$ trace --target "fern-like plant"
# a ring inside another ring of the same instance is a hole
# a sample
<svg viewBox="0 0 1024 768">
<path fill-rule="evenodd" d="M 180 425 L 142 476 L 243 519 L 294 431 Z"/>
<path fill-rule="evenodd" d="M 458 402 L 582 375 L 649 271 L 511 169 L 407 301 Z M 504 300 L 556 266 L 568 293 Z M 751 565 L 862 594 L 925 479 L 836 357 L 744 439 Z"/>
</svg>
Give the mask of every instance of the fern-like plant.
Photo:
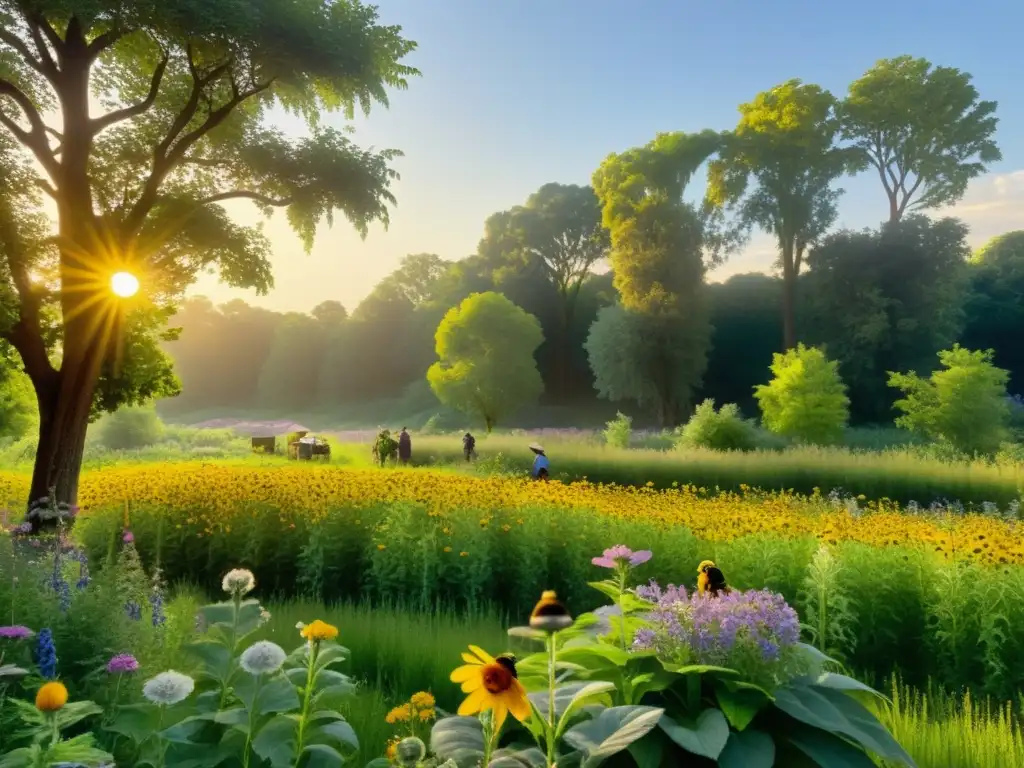
<svg viewBox="0 0 1024 768">
<path fill-rule="evenodd" d="M 849 657 L 855 648 L 856 638 L 851 630 L 856 619 L 855 606 L 841 584 L 842 565 L 827 545 L 821 545 L 811 560 L 799 597 L 806 622 L 802 626 L 809 636 L 812 644 L 827 656 L 841 660 Z"/>
</svg>

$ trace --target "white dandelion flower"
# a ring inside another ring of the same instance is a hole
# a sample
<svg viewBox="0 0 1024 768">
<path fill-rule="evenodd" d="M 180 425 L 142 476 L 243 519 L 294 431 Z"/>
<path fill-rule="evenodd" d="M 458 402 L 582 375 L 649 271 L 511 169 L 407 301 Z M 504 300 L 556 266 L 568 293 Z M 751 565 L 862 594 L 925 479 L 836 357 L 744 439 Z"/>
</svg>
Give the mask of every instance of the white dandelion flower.
<svg viewBox="0 0 1024 768">
<path fill-rule="evenodd" d="M 170 670 L 160 674 L 145 683 L 143 690 L 143 696 L 152 703 L 164 706 L 171 706 L 182 702 L 193 692 L 195 684 L 193 679 L 183 674 Z"/>
<path fill-rule="evenodd" d="M 222 586 L 223 591 L 237 597 L 244 595 L 252 591 L 255 587 L 255 578 L 251 571 L 244 569 L 233 569 L 223 577 Z"/>
<path fill-rule="evenodd" d="M 286 653 L 281 647 L 271 641 L 259 641 L 252 645 L 243 652 L 240 658 L 240 664 L 245 671 L 253 675 L 272 673 L 280 669 L 286 659 Z"/>
</svg>

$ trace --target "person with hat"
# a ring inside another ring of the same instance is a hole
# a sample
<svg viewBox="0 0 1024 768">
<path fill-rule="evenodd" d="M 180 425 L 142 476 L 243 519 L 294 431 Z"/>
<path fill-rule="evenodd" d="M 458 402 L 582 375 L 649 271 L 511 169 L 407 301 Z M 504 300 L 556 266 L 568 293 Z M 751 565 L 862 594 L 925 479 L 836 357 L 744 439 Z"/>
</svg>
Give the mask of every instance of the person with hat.
<svg viewBox="0 0 1024 768">
<path fill-rule="evenodd" d="M 529 447 L 534 453 L 535 457 L 530 475 L 536 480 L 545 481 L 549 480 L 549 474 L 550 464 L 543 447 L 536 443 L 532 443 Z"/>
</svg>

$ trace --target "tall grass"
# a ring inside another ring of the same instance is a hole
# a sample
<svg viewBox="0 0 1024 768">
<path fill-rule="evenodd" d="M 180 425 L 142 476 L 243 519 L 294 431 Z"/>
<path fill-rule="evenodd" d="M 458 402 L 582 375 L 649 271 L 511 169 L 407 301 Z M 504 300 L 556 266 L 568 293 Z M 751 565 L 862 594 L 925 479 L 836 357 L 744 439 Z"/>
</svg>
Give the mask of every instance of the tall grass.
<svg viewBox="0 0 1024 768">
<path fill-rule="evenodd" d="M 738 491 L 742 486 L 811 493 L 816 487 L 825 493 L 837 488 L 876 499 L 888 498 L 905 504 L 914 501 L 926 506 L 935 501 L 948 500 L 977 504 L 990 501 L 1004 506 L 1021 496 L 1024 479 L 1024 465 L 999 465 L 983 462 L 950 462 L 925 458 L 902 449 L 876 453 L 837 448 L 791 448 L 784 451 L 720 452 L 698 449 L 663 451 L 648 449 L 620 449 L 552 436 L 544 439 L 554 477 L 569 480 L 586 478 L 594 482 L 666 488 L 676 483 Z M 478 437 L 477 451 L 482 460 L 501 455 L 508 468 L 524 472 L 529 469 L 533 457 L 525 437 L 496 435 Z M 424 465 L 441 464 L 464 465 L 460 441 L 454 437 L 414 437 L 413 463 Z"/>
<path fill-rule="evenodd" d="M 958 698 L 936 689 L 926 694 L 915 690 L 894 681 L 892 687 L 892 706 L 877 709 L 880 719 L 921 768 L 1024 768 L 1024 722 L 1016 715 L 1010 701 L 1000 705 L 987 700 L 976 701 L 968 694 Z"/>
</svg>

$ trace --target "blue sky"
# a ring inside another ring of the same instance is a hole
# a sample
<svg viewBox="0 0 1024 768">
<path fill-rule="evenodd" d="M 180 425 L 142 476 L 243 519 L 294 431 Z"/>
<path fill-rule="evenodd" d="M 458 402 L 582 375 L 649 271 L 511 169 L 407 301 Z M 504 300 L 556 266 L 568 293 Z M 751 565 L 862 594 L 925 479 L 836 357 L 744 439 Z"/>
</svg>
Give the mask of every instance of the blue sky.
<svg viewBox="0 0 1024 768">
<path fill-rule="evenodd" d="M 488 214 L 518 204 L 545 182 L 585 183 L 605 155 L 647 142 L 659 131 L 725 129 L 736 125 L 738 104 L 791 77 L 817 83 L 839 94 L 878 59 L 907 53 L 971 72 L 983 98 L 999 101 L 999 140 L 1005 159 L 971 187 L 963 203 L 951 212 L 970 223 L 975 244 L 1005 230 L 1024 227 L 1024 123 L 1024 49 L 1020 37 L 1024 6 L 1015 0 L 980 0 L 972 5 L 951 0 L 832 3 L 803 0 L 721 0 L 715 3 L 603 0 L 379 0 L 382 21 L 403 25 L 405 35 L 420 44 L 408 62 L 422 71 L 407 91 L 394 93 L 390 108 L 356 120 L 355 141 L 367 146 L 399 148 L 406 154 L 395 165 L 401 174 L 390 231 L 375 226 L 363 242 L 343 220 L 322 231 L 312 255 L 305 255 L 280 214 L 266 225 L 275 248 L 275 289 L 267 298 L 229 289 L 207 276 L 192 290 L 220 301 L 238 297 L 278 310 L 307 310 L 324 299 L 337 299 L 351 308 L 408 253 L 433 252 L 454 260 L 473 252 Z M 839 226 L 873 226 L 886 216 L 886 200 L 876 178 L 844 179 Z M 770 239 L 755 236 L 747 250 L 710 277 L 720 279 L 738 272 L 769 269 L 773 258 Z M 254 220 L 252 212 L 243 203 L 231 209 L 242 221 Z"/>
</svg>

